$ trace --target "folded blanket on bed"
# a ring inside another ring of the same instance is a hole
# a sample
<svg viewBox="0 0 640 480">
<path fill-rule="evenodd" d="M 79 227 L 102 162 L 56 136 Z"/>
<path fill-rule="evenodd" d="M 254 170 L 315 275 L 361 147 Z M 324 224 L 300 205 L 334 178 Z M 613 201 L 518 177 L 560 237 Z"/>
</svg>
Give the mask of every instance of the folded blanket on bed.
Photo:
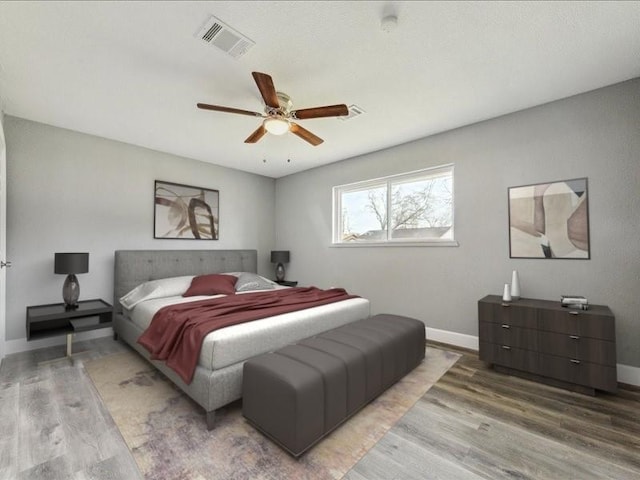
<svg viewBox="0 0 640 480">
<path fill-rule="evenodd" d="M 229 296 L 173 305 L 161 308 L 154 316 L 149 326 L 138 339 L 138 343 L 145 347 L 151 354 L 153 360 L 166 360 L 166 364 L 175 371 L 187 383 L 191 383 L 198 360 L 202 343 L 206 335 L 215 330 L 233 325 L 358 297 L 348 294 L 342 287 L 323 290 L 313 287 L 304 287 Z"/>
</svg>

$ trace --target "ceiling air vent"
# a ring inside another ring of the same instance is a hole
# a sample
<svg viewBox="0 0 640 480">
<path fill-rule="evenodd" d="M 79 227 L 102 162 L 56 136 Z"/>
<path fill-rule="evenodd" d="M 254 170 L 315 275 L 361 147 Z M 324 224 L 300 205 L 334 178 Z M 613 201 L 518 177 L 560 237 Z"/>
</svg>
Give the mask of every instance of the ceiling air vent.
<svg viewBox="0 0 640 480">
<path fill-rule="evenodd" d="M 350 105 L 348 108 L 349 113 L 347 116 L 343 116 L 337 117 L 341 120 L 348 120 L 356 117 L 366 112 L 362 108 L 355 105 Z"/>
<path fill-rule="evenodd" d="M 216 17 L 212 15 L 196 33 L 195 36 L 210 45 L 213 45 L 233 57 L 237 59 L 246 53 L 256 43 L 251 40 L 226 24 Z"/>
</svg>

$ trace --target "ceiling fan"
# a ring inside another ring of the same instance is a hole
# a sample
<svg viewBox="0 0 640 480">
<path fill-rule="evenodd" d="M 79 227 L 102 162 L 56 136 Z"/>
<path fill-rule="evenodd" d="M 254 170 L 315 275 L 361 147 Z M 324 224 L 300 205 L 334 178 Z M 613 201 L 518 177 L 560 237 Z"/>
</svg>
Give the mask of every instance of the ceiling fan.
<svg viewBox="0 0 640 480">
<path fill-rule="evenodd" d="M 197 107 L 201 109 L 218 111 L 252 116 L 264 118 L 263 123 L 246 139 L 244 143 L 257 143 L 267 132 L 277 135 L 281 135 L 289 131 L 316 147 L 322 143 L 322 139 L 291 120 L 302 120 L 314 118 L 344 116 L 349 114 L 347 106 L 343 104 L 292 110 L 293 105 L 289 96 L 281 92 L 277 92 L 274 86 L 272 78 L 268 74 L 257 72 L 251 72 L 265 103 L 264 113 L 250 111 L 228 107 L 198 103 Z"/>
</svg>

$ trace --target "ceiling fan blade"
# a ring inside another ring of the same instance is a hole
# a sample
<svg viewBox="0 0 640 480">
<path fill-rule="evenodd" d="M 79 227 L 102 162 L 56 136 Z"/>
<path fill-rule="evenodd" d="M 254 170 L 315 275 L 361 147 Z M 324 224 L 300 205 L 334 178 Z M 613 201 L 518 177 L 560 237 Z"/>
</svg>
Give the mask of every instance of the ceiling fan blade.
<svg viewBox="0 0 640 480">
<path fill-rule="evenodd" d="M 253 77 L 261 94 L 266 105 L 273 108 L 279 108 L 280 106 L 275 88 L 272 79 L 268 74 L 257 72 L 252 72 Z"/>
<path fill-rule="evenodd" d="M 251 116 L 264 117 L 264 115 L 260 113 L 256 112 L 239 109 L 228 107 L 198 103 L 197 106 L 198 108 L 208 110 L 219 111 L 229 113 L 233 113 Z"/>
<path fill-rule="evenodd" d="M 259 141 L 267 132 L 267 131 L 262 124 L 245 140 L 245 143 L 255 143 Z"/>
<path fill-rule="evenodd" d="M 305 119 L 326 117 L 345 116 L 349 114 L 348 107 L 344 104 L 338 104 L 340 105 L 335 105 L 302 109 L 293 111 L 291 113 L 291 117 L 299 119 Z"/>
<path fill-rule="evenodd" d="M 290 121 L 290 131 L 301 138 L 314 146 L 316 146 L 323 143 L 323 139 L 322 139 L 299 125 Z"/>
</svg>

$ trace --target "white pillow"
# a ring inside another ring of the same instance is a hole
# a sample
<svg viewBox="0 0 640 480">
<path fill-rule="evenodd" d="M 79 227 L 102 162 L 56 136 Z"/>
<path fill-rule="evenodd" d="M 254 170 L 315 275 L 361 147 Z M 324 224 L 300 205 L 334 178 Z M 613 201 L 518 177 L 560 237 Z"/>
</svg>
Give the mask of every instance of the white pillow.
<svg viewBox="0 0 640 480">
<path fill-rule="evenodd" d="M 146 282 L 138 286 L 119 299 L 121 304 L 125 309 L 130 310 L 134 308 L 137 304 L 145 300 L 182 295 L 188 290 L 194 275 L 186 276 L 165 278 Z"/>
<path fill-rule="evenodd" d="M 239 274 L 238 279 L 235 285 L 236 292 L 252 291 L 257 290 L 261 290 L 274 289 L 276 284 L 270 280 L 256 274 L 247 272 L 243 272 Z"/>
</svg>

